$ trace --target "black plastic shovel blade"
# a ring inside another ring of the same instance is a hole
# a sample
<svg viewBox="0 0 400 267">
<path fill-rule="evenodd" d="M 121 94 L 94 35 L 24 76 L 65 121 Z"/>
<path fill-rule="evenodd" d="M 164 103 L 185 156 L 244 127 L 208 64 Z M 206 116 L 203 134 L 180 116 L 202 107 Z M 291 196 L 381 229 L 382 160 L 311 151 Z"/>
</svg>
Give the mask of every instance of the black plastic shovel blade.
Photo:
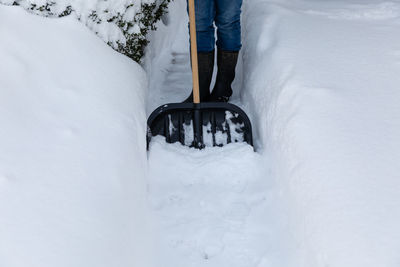
<svg viewBox="0 0 400 267">
<path fill-rule="evenodd" d="M 198 148 L 221 146 L 231 143 L 246 142 L 253 146 L 252 133 L 252 128 L 250 120 L 243 110 L 237 106 L 229 103 L 223 103 L 205 102 L 200 104 L 188 103 L 183 103 L 167 104 L 159 107 L 151 114 L 148 120 L 147 149 L 152 137 L 160 135 L 165 137 L 167 143 L 172 143 L 180 142 L 183 145 Z"/>
</svg>

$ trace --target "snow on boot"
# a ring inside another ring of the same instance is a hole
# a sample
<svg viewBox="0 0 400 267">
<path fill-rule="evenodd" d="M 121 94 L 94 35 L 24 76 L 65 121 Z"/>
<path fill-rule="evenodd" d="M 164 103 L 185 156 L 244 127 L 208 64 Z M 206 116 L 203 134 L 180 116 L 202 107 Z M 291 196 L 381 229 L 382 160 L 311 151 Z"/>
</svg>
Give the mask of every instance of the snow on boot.
<svg viewBox="0 0 400 267">
<path fill-rule="evenodd" d="M 198 61 L 199 79 L 200 101 L 202 102 L 207 101 L 210 96 L 210 85 L 211 83 L 214 66 L 214 57 L 215 55 L 214 50 L 210 52 L 198 52 Z M 192 103 L 193 101 L 193 91 L 188 98 L 183 102 L 185 103 Z"/>
<path fill-rule="evenodd" d="M 235 70 L 238 58 L 239 51 L 225 51 L 218 49 L 217 56 L 217 61 L 218 71 L 217 76 L 216 83 L 212 92 L 209 99 L 209 102 L 228 102 L 232 94 L 232 90 L 231 85 L 235 77 Z"/>
</svg>

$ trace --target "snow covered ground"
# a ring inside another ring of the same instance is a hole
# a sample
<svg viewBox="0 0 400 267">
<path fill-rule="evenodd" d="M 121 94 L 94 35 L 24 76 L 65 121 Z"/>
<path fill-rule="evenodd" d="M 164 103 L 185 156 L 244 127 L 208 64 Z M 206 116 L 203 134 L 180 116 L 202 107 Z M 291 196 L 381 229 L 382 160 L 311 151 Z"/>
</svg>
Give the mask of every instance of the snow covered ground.
<svg viewBox="0 0 400 267">
<path fill-rule="evenodd" d="M 280 203 L 276 203 L 274 199 L 278 197 L 274 182 L 270 177 L 270 165 L 264 162 L 266 155 L 255 153 L 252 147 L 245 144 L 233 144 L 223 148 L 208 149 L 201 151 L 185 148 L 180 145 L 168 145 L 160 138 L 155 138 L 152 143 L 149 155 L 149 178 L 150 200 L 154 213 L 157 229 L 159 258 L 157 262 L 159 266 L 167 267 L 171 266 L 229 266 L 233 267 L 246 266 L 258 266 L 262 264 L 285 264 L 291 260 L 286 257 L 286 253 L 290 248 L 285 240 L 284 226 L 286 221 L 282 211 L 285 207 Z M 176 0 L 171 3 L 169 16 L 163 19 L 166 25 L 160 23 L 157 30 L 150 39 L 151 43 L 147 51 L 145 62 L 146 69 L 149 74 L 149 89 L 147 110 L 148 114 L 158 106 L 166 103 L 182 101 L 191 92 L 191 74 L 188 50 L 188 34 L 186 4 L 185 0 Z M 233 102 L 240 104 L 240 97 L 236 93 Z M 237 81 L 235 85 L 237 90 L 240 85 Z"/>
<path fill-rule="evenodd" d="M 253 122 L 257 153 L 243 143 L 199 151 L 176 145 L 166 145 L 161 138 L 154 138 L 149 153 L 145 152 L 145 117 L 160 104 L 184 100 L 191 88 L 185 0 L 176 0 L 171 3 L 169 15 L 152 35 L 144 63 L 148 76 L 148 93 L 144 73 L 137 65 L 113 51 L 80 24 L 68 18 L 58 20 L 35 17 L 17 8 L 0 6 L 0 136 L 0 266 L 144 266 L 167 267 L 171 266 L 288 267 L 398 267 L 400 246 L 400 105 L 400 1 L 366 0 L 245 0 L 243 8 L 243 43 L 233 101 L 247 111 Z"/>
<path fill-rule="evenodd" d="M 111 49 L 84 26 L 73 18 L 47 19 L 29 14 L 21 8 L 0 5 L 0 266 L 5 267 L 120 266 L 151 266 L 151 232 L 146 203 L 146 167 L 144 93 L 147 86 L 145 73 L 138 65 Z"/>
<path fill-rule="evenodd" d="M 238 67 L 238 78 L 234 85 L 236 93 L 233 101 L 250 113 L 255 130 L 257 155 L 242 147 L 229 147 L 224 150 L 200 152 L 188 151 L 178 147 L 165 147 L 160 140 L 156 141 L 150 152 L 150 187 L 156 215 L 160 217 L 160 246 L 162 266 L 339 266 L 399 266 L 400 260 L 398 253 L 400 246 L 400 163 L 400 96 L 399 85 L 400 57 L 400 1 L 320 1 L 246 0 L 243 7 L 243 41 L 242 60 Z M 147 69 L 150 74 L 150 89 L 147 113 L 162 103 L 182 101 L 190 90 L 190 70 L 188 57 L 185 1 L 176 0 L 172 5 L 167 25 L 160 25 L 159 31 L 155 33 L 147 55 Z"/>
</svg>

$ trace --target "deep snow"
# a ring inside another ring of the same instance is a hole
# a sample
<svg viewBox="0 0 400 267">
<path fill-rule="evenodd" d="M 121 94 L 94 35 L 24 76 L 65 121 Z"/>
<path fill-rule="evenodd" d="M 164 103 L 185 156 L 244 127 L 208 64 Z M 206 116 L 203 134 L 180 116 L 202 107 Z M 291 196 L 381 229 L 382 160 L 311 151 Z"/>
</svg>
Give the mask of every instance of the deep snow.
<svg viewBox="0 0 400 267">
<path fill-rule="evenodd" d="M 365 1 L 354 4 L 349 1 L 316 1 L 277 3 L 261 0 L 246 1 L 244 15 L 244 103 L 252 110 L 259 140 L 272 159 L 281 194 L 288 202 L 290 213 L 290 224 L 288 228 L 299 253 L 297 266 L 398 266 L 400 262 L 399 252 L 400 246 L 400 166 L 398 162 L 400 158 L 400 75 L 399 53 L 400 45 L 400 2 Z"/>
<path fill-rule="evenodd" d="M 398 160 L 400 156 L 400 75 L 400 1 L 365 0 L 335 1 L 311 0 L 245 0 L 243 8 L 243 45 L 233 101 L 245 109 L 252 119 L 256 140 L 256 153 L 247 145 L 237 144 L 200 151 L 164 143 L 162 138 L 154 138 L 149 153 L 145 153 L 145 117 L 159 105 L 183 100 L 191 89 L 185 0 L 175 0 L 171 5 L 170 12 L 152 35 L 145 62 L 149 85 L 146 96 L 146 79 L 140 67 L 114 52 L 81 25 L 71 19 L 51 20 L 32 16 L 17 8 L 0 6 L 0 147 L 0 266 L 149 266 L 153 266 L 306 267 L 398 267 L 400 263 L 400 180 Z M 148 207 L 145 202 L 146 186 Z"/>
<path fill-rule="evenodd" d="M 152 266 L 151 230 L 146 201 L 146 171 L 145 129 L 144 94 L 147 83 L 144 71 L 134 62 L 112 50 L 83 25 L 72 18 L 48 19 L 32 15 L 20 8 L 0 5 L 0 267 L 44 267 L 48 266 L 69 267 Z"/>
</svg>

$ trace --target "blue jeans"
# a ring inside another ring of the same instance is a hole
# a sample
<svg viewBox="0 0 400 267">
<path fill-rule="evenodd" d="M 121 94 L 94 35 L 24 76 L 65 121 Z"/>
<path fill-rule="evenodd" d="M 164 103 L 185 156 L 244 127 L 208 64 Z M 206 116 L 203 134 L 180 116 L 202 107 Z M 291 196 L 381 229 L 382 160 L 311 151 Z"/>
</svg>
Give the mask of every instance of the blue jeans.
<svg viewBox="0 0 400 267">
<path fill-rule="evenodd" d="M 241 26 L 240 19 L 242 0 L 195 0 L 196 20 L 197 44 L 199 52 L 209 52 L 215 49 L 215 25 L 217 28 L 217 42 L 216 42 L 218 49 L 226 51 L 239 51 L 241 48 Z"/>
</svg>

